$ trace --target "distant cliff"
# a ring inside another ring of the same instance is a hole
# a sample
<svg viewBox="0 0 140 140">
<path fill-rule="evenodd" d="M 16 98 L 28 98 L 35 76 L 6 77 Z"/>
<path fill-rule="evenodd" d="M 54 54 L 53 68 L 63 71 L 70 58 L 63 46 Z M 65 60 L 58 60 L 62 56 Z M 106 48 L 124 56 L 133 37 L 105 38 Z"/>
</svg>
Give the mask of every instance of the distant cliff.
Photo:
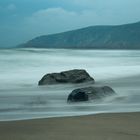
<svg viewBox="0 0 140 140">
<path fill-rule="evenodd" d="M 80 48 L 84 49 L 88 48 L 99 49 L 140 49 L 140 22 L 136 22 L 138 23 L 129 24 L 114 26 L 93 26 L 76 30 L 60 33 L 56 34 L 48 35 L 41 36 L 36 38 L 29 41 L 23 45 L 21 46 L 26 47 L 45 48 Z"/>
</svg>

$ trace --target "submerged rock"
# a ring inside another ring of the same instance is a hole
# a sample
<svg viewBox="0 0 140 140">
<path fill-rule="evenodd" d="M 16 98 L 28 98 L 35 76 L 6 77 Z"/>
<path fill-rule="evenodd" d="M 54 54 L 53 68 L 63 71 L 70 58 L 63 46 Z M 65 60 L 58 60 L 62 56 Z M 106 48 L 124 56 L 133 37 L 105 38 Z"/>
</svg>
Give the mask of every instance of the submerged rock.
<svg viewBox="0 0 140 140">
<path fill-rule="evenodd" d="M 75 70 L 64 71 L 59 73 L 55 73 L 47 74 L 44 76 L 43 77 L 39 82 L 38 85 L 45 85 L 58 84 L 73 83 L 77 83 L 90 82 L 90 81 L 94 82 L 94 80 L 85 70 L 73 69 Z"/>
<path fill-rule="evenodd" d="M 103 97 L 110 96 L 115 94 L 115 91 L 111 88 L 107 86 L 102 86 L 104 87 L 88 87 L 76 89 L 72 91 L 69 95 L 67 99 L 68 102 L 75 102 L 86 101 L 96 99 L 102 99 Z"/>
</svg>

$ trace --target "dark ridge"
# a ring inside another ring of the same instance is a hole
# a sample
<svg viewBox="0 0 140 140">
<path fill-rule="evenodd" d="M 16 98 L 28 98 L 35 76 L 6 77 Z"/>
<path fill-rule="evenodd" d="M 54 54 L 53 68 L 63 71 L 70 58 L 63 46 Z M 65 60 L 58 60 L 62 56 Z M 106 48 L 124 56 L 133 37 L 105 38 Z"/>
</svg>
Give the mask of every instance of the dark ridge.
<svg viewBox="0 0 140 140">
<path fill-rule="evenodd" d="M 29 47 L 40 48 L 65 48 L 70 49 L 68 48 L 83 49 L 140 49 L 140 22 L 137 22 L 137 23 L 121 25 L 113 26 L 93 26 L 76 30 L 60 33 L 49 35 L 40 36 L 33 39 L 22 45 L 22 47 L 26 47 L 31 48 Z"/>
</svg>

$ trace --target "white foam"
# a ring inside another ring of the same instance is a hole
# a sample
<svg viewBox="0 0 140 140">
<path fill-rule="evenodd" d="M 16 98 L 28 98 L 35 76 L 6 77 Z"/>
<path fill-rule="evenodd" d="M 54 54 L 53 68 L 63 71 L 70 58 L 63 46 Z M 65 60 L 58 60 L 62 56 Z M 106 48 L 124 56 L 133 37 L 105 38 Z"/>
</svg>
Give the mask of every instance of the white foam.
<svg viewBox="0 0 140 140">
<path fill-rule="evenodd" d="M 10 50 L 1 50 L 0 55 L 0 120 L 21 119 L 29 118 L 46 117 L 66 116 L 73 115 L 91 114 L 104 112 L 135 111 L 140 111 L 140 106 L 139 102 L 140 98 L 139 80 L 140 70 L 140 51 L 115 51 L 81 50 L 69 50 L 61 49 L 63 50 L 47 49 L 16 49 Z M 69 105 L 66 101 L 68 95 L 76 86 L 71 85 L 69 86 L 43 87 L 38 87 L 37 84 L 40 79 L 44 74 L 52 72 L 59 72 L 64 70 L 75 69 L 73 68 L 86 69 L 90 75 L 94 77 L 98 85 L 104 85 L 106 84 L 112 86 L 119 96 L 106 99 L 103 101 L 98 103 L 94 102 L 82 103 Z"/>
</svg>

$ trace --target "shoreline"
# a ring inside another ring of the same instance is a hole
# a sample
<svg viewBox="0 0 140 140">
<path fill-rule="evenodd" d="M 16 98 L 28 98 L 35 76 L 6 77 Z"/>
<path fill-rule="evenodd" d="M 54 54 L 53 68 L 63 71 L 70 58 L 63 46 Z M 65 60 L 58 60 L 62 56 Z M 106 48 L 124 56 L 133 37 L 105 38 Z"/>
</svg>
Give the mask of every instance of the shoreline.
<svg viewBox="0 0 140 140">
<path fill-rule="evenodd" d="M 97 116 L 111 115 L 120 114 L 125 114 L 136 113 L 140 113 L 140 111 L 133 111 L 135 112 L 131 111 L 126 112 L 128 111 L 125 112 L 123 111 L 121 112 L 104 112 L 100 113 L 102 112 L 97 113 L 93 114 L 95 113 L 85 114 L 75 115 L 57 116 L 43 117 L 38 117 L 28 118 L 18 119 L 0 120 L 0 123 L 5 122 L 5 123 L 8 122 L 15 122 L 30 121 L 45 120 L 52 119 L 59 119 L 72 118 L 81 117 L 94 116 L 92 117 Z"/>
<path fill-rule="evenodd" d="M 44 140 L 83 140 L 88 139 L 88 140 L 92 139 L 97 140 L 133 140 L 139 140 L 140 138 L 140 112 L 135 112 L 133 113 L 106 113 L 91 115 L 80 116 L 51 118 L 43 119 L 34 119 L 30 120 L 14 121 L 0 122 L 0 139 L 7 140 L 20 140 L 18 139 L 27 140 L 39 140 L 37 139 Z"/>
</svg>

